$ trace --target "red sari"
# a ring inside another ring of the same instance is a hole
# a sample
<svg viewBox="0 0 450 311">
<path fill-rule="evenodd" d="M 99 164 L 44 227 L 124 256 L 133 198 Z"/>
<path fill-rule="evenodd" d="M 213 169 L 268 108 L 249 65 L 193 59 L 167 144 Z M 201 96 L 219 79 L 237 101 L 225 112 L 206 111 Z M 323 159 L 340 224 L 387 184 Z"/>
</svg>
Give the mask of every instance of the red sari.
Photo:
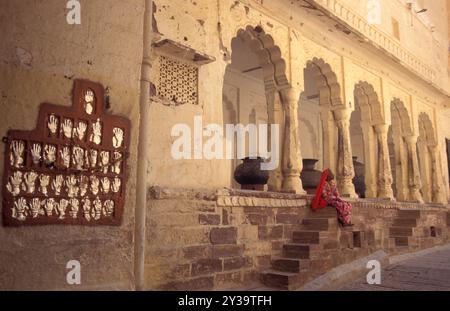
<svg viewBox="0 0 450 311">
<path fill-rule="evenodd" d="M 352 207 L 351 203 L 345 201 L 341 199 L 334 180 L 328 182 L 326 181 L 329 171 L 327 168 L 322 174 L 321 179 L 314 198 L 312 202 L 312 209 L 317 210 L 322 208 L 328 205 L 332 206 L 336 209 L 339 221 L 345 225 L 351 223 L 351 219 Z"/>
</svg>

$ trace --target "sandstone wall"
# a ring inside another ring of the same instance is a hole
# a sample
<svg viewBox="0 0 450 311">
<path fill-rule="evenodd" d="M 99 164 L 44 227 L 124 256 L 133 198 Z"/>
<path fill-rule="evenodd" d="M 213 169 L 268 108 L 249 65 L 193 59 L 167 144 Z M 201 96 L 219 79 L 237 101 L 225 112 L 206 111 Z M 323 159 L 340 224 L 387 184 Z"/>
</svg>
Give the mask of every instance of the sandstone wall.
<svg viewBox="0 0 450 311">
<path fill-rule="evenodd" d="M 140 64 L 142 60 L 143 23 L 144 1 L 98 0 L 81 2 L 81 25 L 68 25 L 66 21 L 66 1 L 53 0 L 45 1 L 27 1 L 1 1 L 0 6 L 0 35 L 2 42 L 0 49 L 0 132 L 3 137 L 8 129 L 32 130 L 36 125 L 39 103 L 46 102 L 63 105 L 70 105 L 73 79 L 80 78 L 99 82 L 109 89 L 110 113 L 126 116 L 132 121 L 131 153 L 128 163 L 127 195 L 122 226 L 116 227 L 49 226 L 16 228 L 0 227 L 0 289 L 42 290 L 61 289 L 134 289 L 133 265 L 134 218 L 136 171 L 136 157 L 138 130 Z M 67 262 L 73 258 L 81 262 L 81 286 L 70 286 L 66 284 Z M 0 175 L 3 170 L 4 144 L 0 146 Z"/>
</svg>

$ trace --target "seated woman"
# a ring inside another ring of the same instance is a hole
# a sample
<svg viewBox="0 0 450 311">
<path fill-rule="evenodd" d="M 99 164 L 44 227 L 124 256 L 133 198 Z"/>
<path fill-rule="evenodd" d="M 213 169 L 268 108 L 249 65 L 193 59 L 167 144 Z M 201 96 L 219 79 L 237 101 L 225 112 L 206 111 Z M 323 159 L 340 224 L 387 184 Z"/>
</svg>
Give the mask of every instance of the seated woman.
<svg viewBox="0 0 450 311">
<path fill-rule="evenodd" d="M 322 174 L 321 179 L 314 198 L 312 202 L 312 209 L 317 210 L 322 208 L 328 205 L 333 207 L 336 209 L 339 221 L 342 226 L 352 226 L 351 220 L 352 204 L 343 200 L 342 200 L 337 189 L 333 174 L 330 169 L 326 169 Z"/>
</svg>

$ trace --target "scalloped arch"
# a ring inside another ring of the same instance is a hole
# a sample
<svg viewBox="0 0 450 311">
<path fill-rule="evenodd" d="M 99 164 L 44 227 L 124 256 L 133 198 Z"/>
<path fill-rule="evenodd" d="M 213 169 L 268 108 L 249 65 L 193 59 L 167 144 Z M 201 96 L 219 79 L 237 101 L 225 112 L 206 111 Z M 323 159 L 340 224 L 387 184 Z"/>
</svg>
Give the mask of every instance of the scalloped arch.
<svg viewBox="0 0 450 311">
<path fill-rule="evenodd" d="M 282 56 L 281 50 L 275 43 L 271 35 L 270 34 L 266 34 L 262 27 L 258 26 L 254 27 L 248 26 L 244 29 L 240 28 L 237 32 L 237 36 L 243 40 L 257 56 L 260 64 L 263 70 L 264 80 L 266 90 L 272 90 L 272 91 L 284 89 L 290 87 L 290 84 L 287 78 L 286 71 L 286 64 Z"/>
<path fill-rule="evenodd" d="M 419 135 L 429 144 L 427 145 L 433 146 L 437 144 L 437 141 L 434 129 L 434 127 L 430 118 L 428 114 L 422 111 L 419 115 L 419 120 L 418 118 L 419 126 Z"/>
<path fill-rule="evenodd" d="M 369 83 L 365 81 L 359 81 L 355 86 L 354 91 L 354 95 L 361 107 L 366 106 L 369 111 L 369 115 L 370 119 L 374 125 L 383 123 L 382 108 L 378 95 L 375 91 L 374 87 Z"/>
<path fill-rule="evenodd" d="M 391 115 L 392 119 L 395 119 L 399 120 L 401 126 L 401 130 L 403 135 L 412 135 L 413 133 L 412 126 L 411 128 L 410 116 L 404 104 L 400 99 L 396 98 L 394 98 L 391 102 Z"/>
<path fill-rule="evenodd" d="M 315 79 L 318 88 L 320 93 L 320 100 L 321 104 L 329 104 L 332 106 L 341 106 L 343 105 L 341 97 L 341 90 L 340 86 L 338 82 L 337 76 L 329 64 L 322 59 L 317 58 L 313 58 L 307 62 L 306 69 L 311 70 Z"/>
</svg>

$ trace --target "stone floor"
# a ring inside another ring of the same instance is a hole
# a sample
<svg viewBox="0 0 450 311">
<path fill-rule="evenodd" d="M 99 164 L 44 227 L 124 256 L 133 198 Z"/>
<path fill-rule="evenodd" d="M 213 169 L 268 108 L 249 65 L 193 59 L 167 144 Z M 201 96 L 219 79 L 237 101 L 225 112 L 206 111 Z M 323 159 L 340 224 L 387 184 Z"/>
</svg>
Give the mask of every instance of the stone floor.
<svg viewBox="0 0 450 311">
<path fill-rule="evenodd" d="M 391 264 L 383 269 L 381 273 L 381 285 L 370 285 L 366 283 L 365 276 L 349 284 L 345 285 L 337 290 L 374 291 L 400 291 L 404 290 L 423 291 L 450 291 L 450 246 L 446 246 L 438 249 L 429 251 L 424 254 L 409 254 L 396 263 Z"/>
</svg>

